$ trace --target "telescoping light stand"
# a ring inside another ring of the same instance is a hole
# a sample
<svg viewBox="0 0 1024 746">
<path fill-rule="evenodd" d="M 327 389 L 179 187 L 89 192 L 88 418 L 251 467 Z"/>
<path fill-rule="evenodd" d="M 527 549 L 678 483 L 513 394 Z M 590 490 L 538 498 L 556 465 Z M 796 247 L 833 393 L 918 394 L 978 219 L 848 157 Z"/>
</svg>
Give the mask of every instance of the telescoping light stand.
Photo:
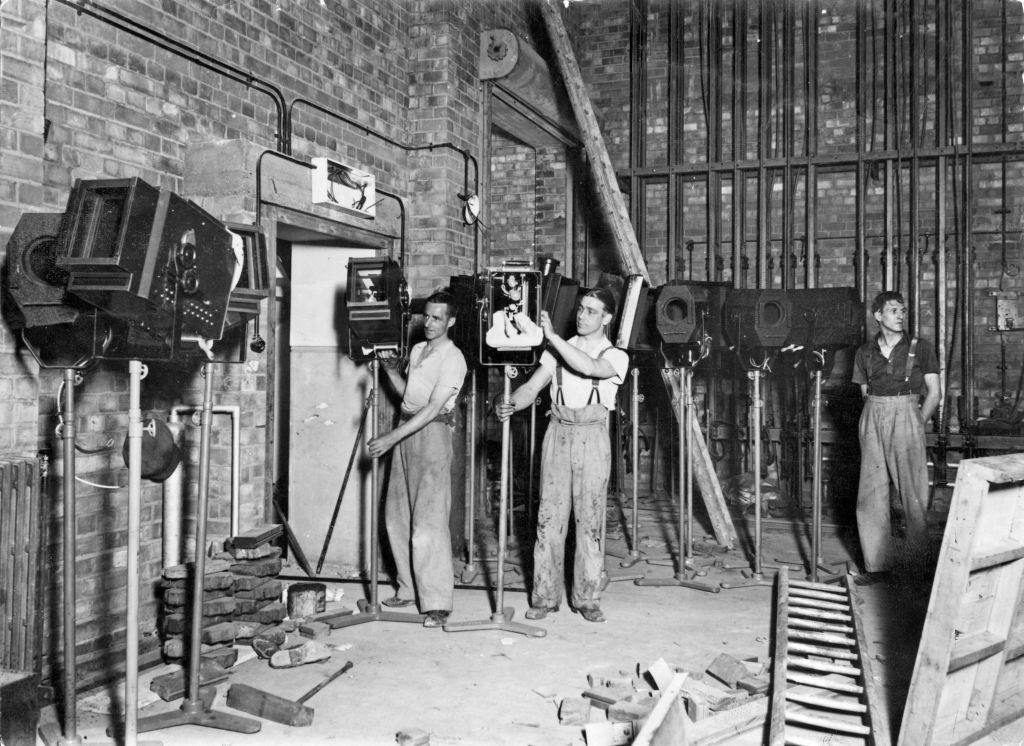
<svg viewBox="0 0 1024 746">
<path fill-rule="evenodd" d="M 374 622 L 401 622 L 421 624 L 425 618 L 424 614 L 391 611 L 383 609 L 379 601 L 379 581 L 378 577 L 379 553 L 378 519 L 379 511 L 379 457 L 373 457 L 371 461 L 371 484 L 369 497 L 370 535 L 368 584 L 370 596 L 369 600 L 361 599 L 356 603 L 360 612 L 333 622 L 332 626 L 339 628 Z M 370 363 L 373 379 L 372 389 L 370 393 L 370 428 L 369 439 L 377 438 L 379 422 L 379 360 L 376 354 Z"/>
<path fill-rule="evenodd" d="M 544 637 L 547 631 L 542 628 L 513 621 L 514 611 L 513 607 L 504 607 L 504 568 L 508 526 L 507 521 L 508 489 L 510 470 L 509 448 L 510 442 L 510 418 L 506 418 L 502 423 L 500 481 L 498 519 L 498 548 L 495 601 L 494 610 L 489 619 L 444 624 L 443 629 L 448 632 L 496 630 L 536 637 Z M 503 400 L 507 401 L 511 394 L 511 378 L 515 375 L 513 366 L 505 366 L 503 378 Z"/>
</svg>

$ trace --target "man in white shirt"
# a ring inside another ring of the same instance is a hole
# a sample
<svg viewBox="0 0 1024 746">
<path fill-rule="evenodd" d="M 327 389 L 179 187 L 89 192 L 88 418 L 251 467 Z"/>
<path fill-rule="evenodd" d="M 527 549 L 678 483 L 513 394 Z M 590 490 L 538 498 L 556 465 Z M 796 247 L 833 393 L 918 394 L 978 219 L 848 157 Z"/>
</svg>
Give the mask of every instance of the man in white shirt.
<svg viewBox="0 0 1024 746">
<path fill-rule="evenodd" d="M 446 622 L 453 605 L 454 580 L 449 523 L 451 504 L 452 439 L 455 403 L 467 371 L 464 356 L 447 334 L 456 321 L 456 301 L 447 291 L 439 291 L 428 298 L 425 305 L 424 340 L 411 349 L 406 379 L 395 368 L 385 368 L 392 385 L 402 397 L 399 427 L 368 442 L 369 454 L 378 458 L 394 447 L 385 513 L 385 522 L 397 570 L 397 590 L 395 596 L 381 602 L 387 607 L 402 607 L 414 604 L 418 594 L 425 627 L 441 627 Z"/>
<path fill-rule="evenodd" d="M 525 617 L 537 620 L 558 609 L 563 592 L 565 542 L 570 511 L 574 512 L 576 533 L 571 606 L 590 622 L 606 621 L 600 606 L 601 577 L 604 559 L 601 541 L 612 455 L 608 429 L 608 412 L 613 407 L 618 386 L 625 380 L 629 361 L 626 352 L 614 347 L 607 337 L 607 329 L 614 317 L 615 299 L 606 288 L 596 288 L 586 293 L 576 310 L 576 336 L 566 341 L 555 332 L 547 314 L 542 312 L 540 322 L 548 345 L 538 367 L 529 380 L 512 393 L 509 401 L 499 401 L 494 409 L 500 421 L 531 405 L 543 387 L 550 384 L 551 419 L 543 442 L 541 460 L 541 499 L 539 508 L 531 605 Z"/>
</svg>

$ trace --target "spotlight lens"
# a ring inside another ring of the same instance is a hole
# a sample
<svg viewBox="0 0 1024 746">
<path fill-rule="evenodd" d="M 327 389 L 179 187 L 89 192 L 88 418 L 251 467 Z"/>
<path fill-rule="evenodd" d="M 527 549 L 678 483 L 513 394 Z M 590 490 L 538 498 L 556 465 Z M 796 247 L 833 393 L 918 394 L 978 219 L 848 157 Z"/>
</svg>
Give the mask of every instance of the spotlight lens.
<svg viewBox="0 0 1024 746">
<path fill-rule="evenodd" d="M 664 307 L 664 312 L 666 317 L 670 322 L 679 323 L 688 319 L 689 315 L 688 303 L 678 298 L 674 298 L 666 303 Z"/>
<path fill-rule="evenodd" d="M 773 326 L 778 324 L 782 321 L 784 314 L 782 306 L 777 301 L 768 301 L 763 304 L 761 314 L 761 319 L 763 323 L 769 326 Z"/>
</svg>

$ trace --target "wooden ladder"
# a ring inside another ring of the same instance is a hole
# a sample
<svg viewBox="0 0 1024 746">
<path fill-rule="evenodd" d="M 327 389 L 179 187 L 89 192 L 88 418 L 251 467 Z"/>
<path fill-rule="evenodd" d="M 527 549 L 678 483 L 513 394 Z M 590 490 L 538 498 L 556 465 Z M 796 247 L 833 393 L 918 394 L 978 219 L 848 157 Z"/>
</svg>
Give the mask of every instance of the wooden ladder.
<svg viewBox="0 0 1024 746">
<path fill-rule="evenodd" d="M 769 738 L 770 746 L 836 744 L 891 745 L 886 719 L 880 713 L 881 704 L 872 674 L 858 608 L 853 598 L 850 576 L 845 577 L 845 587 L 789 579 L 785 570 L 777 574 L 777 600 Z"/>
</svg>

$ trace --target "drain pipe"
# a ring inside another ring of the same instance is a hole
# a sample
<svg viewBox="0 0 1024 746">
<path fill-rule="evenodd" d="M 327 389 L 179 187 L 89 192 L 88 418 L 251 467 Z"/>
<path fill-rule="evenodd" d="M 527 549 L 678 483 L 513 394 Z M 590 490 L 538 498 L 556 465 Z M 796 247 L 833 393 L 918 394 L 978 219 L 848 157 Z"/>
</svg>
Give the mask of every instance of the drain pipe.
<svg viewBox="0 0 1024 746">
<path fill-rule="evenodd" d="M 182 462 L 164 483 L 163 498 L 163 558 L 165 567 L 181 563 L 181 544 L 184 485 L 184 465 Z M 236 405 L 217 405 L 212 408 L 213 414 L 229 414 L 232 420 L 232 438 L 230 516 L 230 532 L 233 537 L 239 533 L 240 456 L 240 407 Z M 171 409 L 168 424 L 177 441 L 184 428 L 179 417 L 183 414 L 191 413 L 194 419 L 200 414 L 202 407 L 192 405 L 178 405 Z"/>
</svg>

